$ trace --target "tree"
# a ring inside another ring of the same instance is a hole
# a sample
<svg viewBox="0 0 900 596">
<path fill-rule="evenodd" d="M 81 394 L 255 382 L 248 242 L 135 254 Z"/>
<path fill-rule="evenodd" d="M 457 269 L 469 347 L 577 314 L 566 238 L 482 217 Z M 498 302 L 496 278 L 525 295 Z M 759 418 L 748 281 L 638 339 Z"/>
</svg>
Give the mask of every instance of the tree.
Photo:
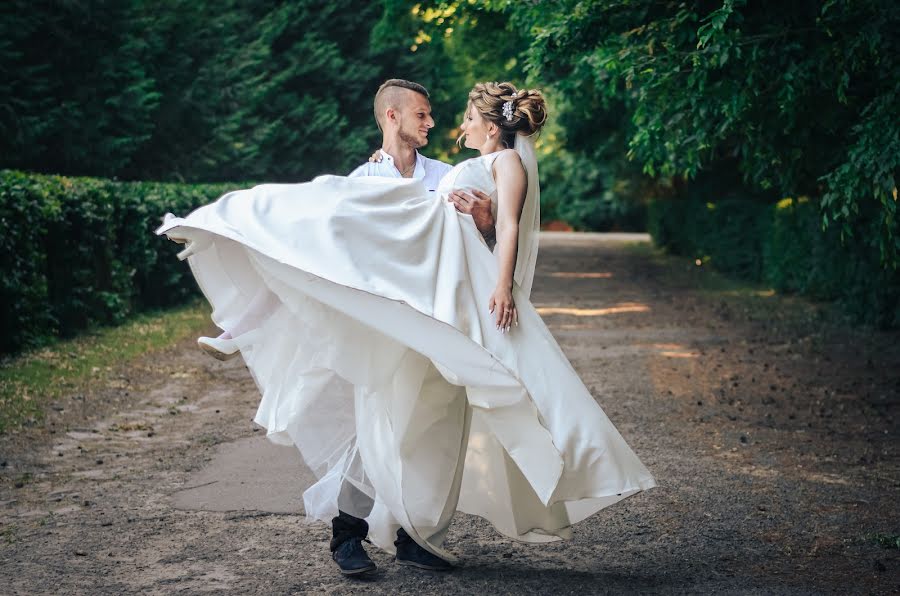
<svg viewBox="0 0 900 596">
<path fill-rule="evenodd" d="M 375 91 L 409 46 L 375 47 L 369 42 L 372 25 L 381 19 L 382 5 L 357 0 L 278 2 L 272 0 L 250 3 L 227 0 L 214 3 L 173 0 L 161 10 L 157 3 L 135 0 L 32 4 L 17 0 L 3 5 L 0 27 L 0 90 L 0 167 L 79 175 L 188 181 L 246 180 L 297 181 L 325 172 L 345 172 L 368 156 L 379 136 L 370 108 Z"/>
<path fill-rule="evenodd" d="M 135 30 L 141 19 L 138 3 L 132 2 L 37 3 L 12 0 L 0 8 L 0 151 L 4 167 L 108 176 L 115 175 L 130 162 L 135 150 L 153 134 L 153 112 L 159 101 L 159 93 L 145 66 L 148 62 L 147 47 Z"/>
<path fill-rule="evenodd" d="M 558 82 L 572 105 L 601 105 L 605 113 L 622 107 L 625 115 L 620 128 L 628 140 L 628 156 L 652 176 L 690 179 L 720 172 L 730 184 L 730 168 L 739 172 L 747 188 L 769 199 L 806 194 L 822 198 L 824 222 L 840 221 L 846 234 L 863 229 L 874 219 L 878 232 L 874 237 L 886 266 L 896 267 L 900 260 L 897 216 L 897 174 L 900 163 L 900 40 L 895 33 L 900 23 L 900 5 L 886 0 L 809 0 L 781 5 L 777 11 L 764 4 L 733 0 L 718 2 L 659 2 L 652 0 L 613 3 L 566 0 L 530 3 L 509 3 L 489 0 L 483 4 L 508 15 L 534 39 L 526 55 L 530 74 Z"/>
</svg>

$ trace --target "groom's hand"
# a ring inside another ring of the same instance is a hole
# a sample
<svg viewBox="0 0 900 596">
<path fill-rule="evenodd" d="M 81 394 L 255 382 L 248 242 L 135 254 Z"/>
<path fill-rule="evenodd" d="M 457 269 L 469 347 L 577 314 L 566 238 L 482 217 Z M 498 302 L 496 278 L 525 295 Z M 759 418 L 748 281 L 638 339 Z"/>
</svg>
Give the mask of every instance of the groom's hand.
<svg viewBox="0 0 900 596">
<path fill-rule="evenodd" d="M 469 192 L 460 190 L 451 191 L 448 196 L 448 201 L 453 203 L 458 212 L 469 214 L 472 216 L 475 224 L 480 233 L 485 237 L 489 244 L 493 241 L 495 234 L 495 221 L 491 209 L 491 201 L 490 196 L 481 191 L 473 189 Z"/>
</svg>

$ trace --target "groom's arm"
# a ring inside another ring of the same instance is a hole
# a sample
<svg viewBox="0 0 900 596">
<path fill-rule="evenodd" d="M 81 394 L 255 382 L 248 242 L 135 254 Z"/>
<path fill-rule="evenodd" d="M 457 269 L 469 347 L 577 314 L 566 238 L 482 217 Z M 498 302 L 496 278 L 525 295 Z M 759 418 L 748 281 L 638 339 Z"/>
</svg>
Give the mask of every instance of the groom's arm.
<svg viewBox="0 0 900 596">
<path fill-rule="evenodd" d="M 448 201 L 452 202 L 459 212 L 471 215 L 477 228 L 488 244 L 489 248 L 493 249 L 496 241 L 495 222 L 491 209 L 491 200 L 489 196 L 480 190 L 474 189 L 470 191 L 455 190 L 448 194 Z"/>
</svg>

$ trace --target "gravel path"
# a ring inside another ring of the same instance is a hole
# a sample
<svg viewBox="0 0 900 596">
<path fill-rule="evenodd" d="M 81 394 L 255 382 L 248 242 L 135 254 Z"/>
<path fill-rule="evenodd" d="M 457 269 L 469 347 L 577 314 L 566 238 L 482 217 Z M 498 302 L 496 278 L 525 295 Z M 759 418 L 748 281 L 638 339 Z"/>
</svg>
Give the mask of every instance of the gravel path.
<svg viewBox="0 0 900 596">
<path fill-rule="evenodd" d="M 900 333 L 876 333 L 840 324 L 828 311 L 800 300 L 710 283 L 708 272 L 683 260 L 663 257 L 635 243 L 643 236 L 550 234 L 543 238 L 534 301 L 582 378 L 660 484 L 577 525 L 575 540 L 542 546 L 519 544 L 501 537 L 477 517 L 457 516 L 447 546 L 461 557 L 462 565 L 452 573 L 436 574 L 395 566 L 388 556 L 370 548 L 380 571 L 367 581 L 340 578 L 328 552 L 329 528 L 304 520 L 299 493 L 310 476 L 292 453 L 266 444 L 251 421 L 258 398 L 254 383 L 238 360 L 223 364 L 204 356 L 189 342 L 136 361 L 106 385 L 52 405 L 44 427 L 0 437 L 0 594 L 189 594 L 416 593 L 420 594 L 757 593 L 890 593 L 900 591 L 900 550 L 879 547 L 872 535 L 900 535 L 900 424 Z"/>
</svg>

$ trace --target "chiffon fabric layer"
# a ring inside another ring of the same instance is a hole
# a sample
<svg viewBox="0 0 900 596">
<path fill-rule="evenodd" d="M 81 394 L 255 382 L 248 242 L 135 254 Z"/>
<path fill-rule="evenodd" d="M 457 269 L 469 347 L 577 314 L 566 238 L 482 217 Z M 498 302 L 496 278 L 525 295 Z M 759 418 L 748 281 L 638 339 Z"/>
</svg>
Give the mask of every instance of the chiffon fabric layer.
<svg viewBox="0 0 900 596">
<path fill-rule="evenodd" d="M 578 377 L 518 282 L 513 285 L 519 324 L 506 334 L 498 331 L 487 304 L 498 279 L 498 263 L 469 216 L 460 214 L 444 199 L 451 188 L 479 188 L 496 199 L 490 156 L 464 161 L 445 176 L 436 197 L 415 180 L 323 176 L 305 184 L 263 185 L 229 194 L 183 218 L 168 215 L 158 233 L 188 244 L 183 253 L 213 310 L 212 319 L 223 329 L 233 328 L 262 293 L 270 296 L 265 312 L 251 330 L 235 338 L 262 395 L 255 419 L 275 442 L 295 445 L 319 480 L 303 494 L 307 515 L 328 522 L 340 509 L 368 520 L 372 542 L 392 552 L 394 533 L 401 525 L 423 548 L 454 561 L 441 547 L 448 519 L 457 510 L 487 518 L 503 535 L 531 543 L 570 537 L 571 524 L 656 483 Z M 530 288 L 534 258 L 526 282 Z"/>
</svg>

